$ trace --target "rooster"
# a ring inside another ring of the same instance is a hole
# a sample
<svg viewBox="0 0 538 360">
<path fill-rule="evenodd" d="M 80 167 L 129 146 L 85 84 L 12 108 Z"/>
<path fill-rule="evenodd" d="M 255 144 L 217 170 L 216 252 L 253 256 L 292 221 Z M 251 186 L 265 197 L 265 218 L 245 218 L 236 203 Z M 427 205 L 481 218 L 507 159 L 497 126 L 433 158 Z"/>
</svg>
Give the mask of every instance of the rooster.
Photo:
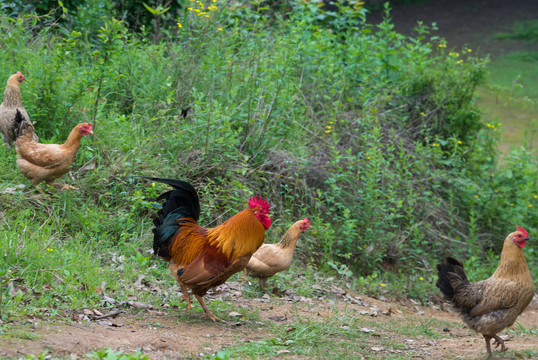
<svg viewBox="0 0 538 360">
<path fill-rule="evenodd" d="M 276 244 L 263 244 L 251 257 L 245 269 L 246 274 L 259 279 L 260 287 L 265 290 L 267 279 L 277 273 L 288 269 L 291 263 L 297 242 L 301 233 L 305 231 L 310 227 L 309 219 L 305 218 L 296 222 L 289 228 L 280 241 Z"/>
<path fill-rule="evenodd" d="M 23 117 L 29 121 L 29 117 L 22 104 L 20 85 L 25 80 L 25 76 L 19 71 L 8 78 L 5 90 L 3 102 L 0 105 L 0 131 L 3 141 L 7 143 L 9 147 L 16 139 L 17 126 L 15 124 L 15 116 L 17 110 L 21 112 Z M 38 141 L 37 135 L 33 134 L 34 141 Z"/>
<path fill-rule="evenodd" d="M 175 189 L 165 192 L 156 199 L 165 201 L 154 222 L 153 252 L 169 262 L 169 269 L 180 285 L 184 299 L 187 303 L 187 311 L 191 308 L 190 296 L 186 288 L 190 288 L 203 309 L 205 316 L 214 321 L 219 320 L 209 309 L 205 304 L 202 298 L 210 288 L 223 284 L 231 275 L 242 270 L 248 262 L 251 256 L 263 243 L 266 230 L 271 226 L 271 220 L 268 215 L 269 206 L 265 199 L 257 197 L 251 197 L 248 202 L 249 208 L 238 213 L 220 225 L 213 228 L 203 228 L 197 222 L 200 215 L 200 206 L 197 192 L 191 184 L 180 180 L 153 178 L 148 179 L 170 185 Z"/>
<path fill-rule="evenodd" d="M 517 231 L 512 233 L 505 239 L 498 267 L 492 276 L 485 280 L 474 283 L 469 282 L 461 262 L 450 257 L 446 258 L 442 264 L 437 265 L 438 275 L 438 280 L 436 284 L 446 299 L 450 301 L 460 313 L 464 322 L 472 329 L 484 336 L 488 358 L 492 355 L 491 351 L 490 340 L 495 339 L 496 347 L 501 346 L 501 352 L 506 350 L 504 342 L 497 334 L 514 323 L 517 318 L 531 301 L 534 295 L 533 281 L 522 250 L 529 238 L 527 231 L 517 226 Z"/>
<path fill-rule="evenodd" d="M 81 141 L 82 137 L 89 134 L 93 134 L 91 123 L 80 123 L 74 127 L 64 144 L 43 144 L 35 142 L 33 138 L 34 132 L 32 124 L 24 118 L 21 112 L 17 110 L 15 115 L 16 135 L 15 145 L 17 154 L 17 166 L 23 175 L 32 181 L 33 185 L 41 192 L 37 185 L 44 181 L 49 185 L 63 189 L 78 189 L 68 185 L 60 186 L 53 181 L 69 171 L 73 163 Z"/>
</svg>

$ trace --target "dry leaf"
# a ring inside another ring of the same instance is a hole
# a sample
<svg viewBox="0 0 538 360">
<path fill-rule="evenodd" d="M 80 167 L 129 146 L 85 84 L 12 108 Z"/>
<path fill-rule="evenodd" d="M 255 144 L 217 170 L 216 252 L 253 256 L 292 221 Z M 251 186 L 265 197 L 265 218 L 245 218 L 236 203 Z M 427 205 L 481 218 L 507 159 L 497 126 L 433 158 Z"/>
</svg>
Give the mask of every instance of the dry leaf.
<svg viewBox="0 0 538 360">
<path fill-rule="evenodd" d="M 134 308 L 139 309 L 153 309 L 153 306 L 150 304 L 148 304 L 136 301 L 128 301 L 128 304 Z"/>
<path fill-rule="evenodd" d="M 286 353 L 290 353 L 290 351 L 286 349 L 280 349 L 282 350 L 277 350 L 276 353 L 279 354 Z"/>
</svg>

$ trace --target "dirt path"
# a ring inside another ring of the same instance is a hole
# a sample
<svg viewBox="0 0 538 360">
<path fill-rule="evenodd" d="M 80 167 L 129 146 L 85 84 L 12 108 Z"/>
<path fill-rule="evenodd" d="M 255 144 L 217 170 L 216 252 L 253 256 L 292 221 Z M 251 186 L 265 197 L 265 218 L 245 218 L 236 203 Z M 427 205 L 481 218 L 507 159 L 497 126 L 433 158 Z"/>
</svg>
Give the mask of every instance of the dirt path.
<svg viewBox="0 0 538 360">
<path fill-rule="evenodd" d="M 7 333 L 0 336 L 0 357 L 16 358 L 48 351 L 52 355 L 76 359 L 91 351 L 105 348 L 132 353 L 140 350 L 152 359 L 174 359 L 197 358 L 230 347 L 276 338 L 275 329 L 284 328 L 292 334 L 304 322 L 322 324 L 337 321 L 340 328 L 347 327 L 366 334 L 366 338 L 355 339 L 355 346 L 361 349 L 375 352 L 374 358 L 394 357 L 400 355 L 404 358 L 443 359 L 455 358 L 462 359 L 484 358 L 484 344 L 481 336 L 464 327 L 456 315 L 442 310 L 435 306 L 420 306 L 410 301 L 403 303 L 388 302 L 358 295 L 348 290 L 334 287 L 331 292 L 315 299 L 293 296 L 278 297 L 265 295 L 258 298 L 245 298 L 231 290 L 225 299 L 231 303 L 237 314 L 228 315 L 226 324 L 212 322 L 202 318 L 197 307 L 187 314 L 184 309 L 142 310 L 138 312 L 131 310 L 122 311 L 117 317 L 94 321 L 78 321 L 55 323 L 36 318 L 20 319 L 12 325 Z M 531 352 L 538 353 L 538 336 L 534 335 L 509 332 L 507 345 L 510 350 L 520 351 L 519 357 Z M 538 298 L 527 309 L 518 320 L 528 329 L 536 329 L 538 325 Z M 292 349 L 282 345 L 281 355 L 272 355 L 286 358 L 294 358 Z M 408 335 L 409 327 L 427 327 L 425 334 Z M 337 341 L 342 340 L 329 330 L 326 335 Z M 357 359 L 366 358 L 357 351 Z M 497 353 L 496 359 L 507 358 Z M 392 348 L 387 342 L 400 345 Z"/>
</svg>

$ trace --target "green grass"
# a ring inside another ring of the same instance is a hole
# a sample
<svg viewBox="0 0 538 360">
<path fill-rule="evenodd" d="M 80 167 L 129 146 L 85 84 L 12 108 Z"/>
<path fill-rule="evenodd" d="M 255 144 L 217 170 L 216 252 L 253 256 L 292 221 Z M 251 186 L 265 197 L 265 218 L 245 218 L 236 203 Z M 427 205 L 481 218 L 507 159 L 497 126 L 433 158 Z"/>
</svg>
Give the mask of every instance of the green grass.
<svg viewBox="0 0 538 360">
<path fill-rule="evenodd" d="M 535 149 L 535 140 L 536 122 L 538 118 L 538 53 L 530 50 L 537 40 L 536 33 L 536 27 L 538 21 L 530 21 L 526 23 L 516 22 L 511 33 L 501 34 L 495 34 L 494 37 L 506 39 L 506 41 L 527 40 L 530 44 L 518 51 L 506 53 L 491 60 L 487 67 L 489 72 L 487 80 L 487 86 L 479 89 L 480 99 L 478 103 L 484 114 L 484 120 L 491 123 L 499 122 L 503 124 L 502 129 L 502 136 L 500 144 L 503 153 L 507 153 L 511 147 L 525 146 L 531 149 Z"/>
</svg>

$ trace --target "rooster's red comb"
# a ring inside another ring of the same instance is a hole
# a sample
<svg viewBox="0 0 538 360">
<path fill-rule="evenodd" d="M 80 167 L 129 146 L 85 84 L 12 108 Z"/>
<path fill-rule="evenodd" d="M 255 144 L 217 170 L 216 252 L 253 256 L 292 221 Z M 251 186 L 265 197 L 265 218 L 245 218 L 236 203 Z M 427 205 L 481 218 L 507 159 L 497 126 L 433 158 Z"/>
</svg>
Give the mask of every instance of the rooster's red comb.
<svg viewBox="0 0 538 360">
<path fill-rule="evenodd" d="M 308 228 L 310 226 L 310 222 L 309 222 L 308 218 L 305 217 L 303 220 L 305 223 Z"/>
<path fill-rule="evenodd" d="M 526 230 L 521 227 L 516 227 L 517 231 L 521 232 L 525 237 L 528 237 L 528 232 Z"/>
<path fill-rule="evenodd" d="M 269 205 L 265 199 L 261 197 L 256 196 L 252 196 L 249 200 L 248 204 L 250 208 L 261 207 L 262 212 L 267 213 L 265 214 L 269 213 Z"/>
</svg>

